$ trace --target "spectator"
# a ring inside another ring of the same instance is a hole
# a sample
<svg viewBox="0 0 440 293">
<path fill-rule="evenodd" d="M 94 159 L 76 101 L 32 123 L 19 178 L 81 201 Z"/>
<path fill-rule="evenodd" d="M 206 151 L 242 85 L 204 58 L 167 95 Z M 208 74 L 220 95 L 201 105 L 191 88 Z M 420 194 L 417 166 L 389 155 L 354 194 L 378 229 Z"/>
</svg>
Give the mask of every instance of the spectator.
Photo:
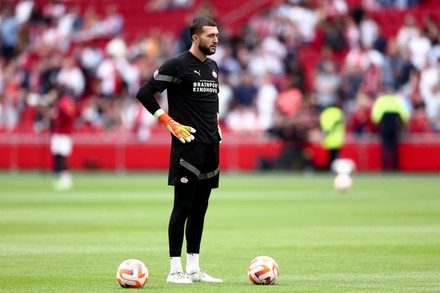
<svg viewBox="0 0 440 293">
<path fill-rule="evenodd" d="M 318 70 L 316 75 L 314 79 L 314 91 L 315 103 L 319 112 L 332 105 L 339 104 L 340 100 L 339 95 L 340 95 L 341 77 L 339 74 L 336 62 L 330 59 L 325 59 L 320 65 L 320 70 Z"/>
<path fill-rule="evenodd" d="M 417 104 L 414 108 L 409 121 L 407 131 L 411 134 L 415 134 L 432 133 L 434 132 L 431 127 L 428 119 L 427 119 L 425 107 L 423 103 L 421 104 Z"/>
<path fill-rule="evenodd" d="M 412 63 L 410 59 L 410 53 L 408 49 L 403 49 L 400 51 L 401 57 L 402 55 L 403 62 L 400 73 L 398 76 L 398 88 L 400 88 L 408 83 L 410 79 L 411 72 L 415 70 L 417 70 Z"/>
<path fill-rule="evenodd" d="M 226 79 L 230 84 L 231 82 L 228 77 L 229 75 L 233 79 L 237 80 L 241 74 L 243 70 L 240 63 L 234 55 L 234 54 L 233 50 L 231 46 L 228 46 L 224 47 L 224 54 L 219 65 L 220 71 L 224 74 L 226 75 Z"/>
<path fill-rule="evenodd" d="M 42 9 L 42 13 L 43 17 L 45 20 L 45 22 L 52 22 L 64 15 L 66 10 L 66 5 L 59 0 L 48 0 L 44 5 Z"/>
<path fill-rule="evenodd" d="M 287 18 L 297 26 L 303 43 L 306 44 L 310 44 L 314 40 L 315 36 L 315 29 L 319 22 L 319 16 L 317 12 L 311 5 L 309 1 L 293 2 L 291 7 L 287 14 Z"/>
<path fill-rule="evenodd" d="M 108 54 L 108 49 L 107 54 L 97 68 L 96 76 L 99 81 L 100 85 L 98 90 L 101 97 L 110 98 L 110 99 L 115 96 L 121 91 L 122 87 L 122 80 L 120 70 L 119 72 L 118 60 L 124 60 L 119 58 L 114 57 Z"/>
<path fill-rule="evenodd" d="M 63 55 L 61 54 L 54 54 L 47 58 L 42 58 L 40 62 L 41 62 L 43 66 L 41 76 L 41 93 L 45 94 L 49 92 L 53 88 L 55 87 L 58 82 L 57 79 L 59 73 L 62 67 Z"/>
<path fill-rule="evenodd" d="M 189 24 L 191 23 L 192 16 L 191 14 L 187 14 L 185 17 L 185 25 L 181 28 L 180 33 L 178 40 L 178 42 L 179 52 L 183 52 L 187 50 L 191 47 L 192 41 L 191 43 L 191 38 L 188 32 L 189 28 Z"/>
<path fill-rule="evenodd" d="M 71 47 L 72 38 L 75 28 L 75 26 L 79 20 L 79 14 L 78 16 L 79 11 L 78 7 L 67 6 L 65 13 L 57 18 L 52 22 L 56 23 L 56 37 L 59 42 L 57 46 L 61 51 L 67 54 L 68 51 Z"/>
<path fill-rule="evenodd" d="M 104 58 L 104 53 L 102 49 L 94 43 L 92 42 L 89 46 L 85 46 L 80 48 L 79 58 L 79 62 L 80 66 L 84 69 L 86 77 L 89 79 L 93 78 L 96 74 L 96 69 Z"/>
<path fill-rule="evenodd" d="M 440 34 L 440 28 L 433 15 L 429 14 L 423 16 L 421 26 L 423 31 L 426 36 L 430 41 L 431 44 L 435 44 L 437 42 L 439 34 Z"/>
<path fill-rule="evenodd" d="M 388 40 L 384 34 L 383 29 L 381 26 L 378 26 L 377 31 L 377 38 L 374 40 L 373 45 L 374 50 L 376 50 L 382 54 L 385 54 L 385 52 L 387 45 Z"/>
<path fill-rule="evenodd" d="M 84 13 L 82 18 L 81 25 L 78 29 L 74 31 L 72 38 L 73 41 L 78 42 L 82 42 L 91 41 L 97 39 L 98 37 L 102 37 L 102 22 L 103 24 L 102 18 L 97 12 L 93 6 L 89 6 Z"/>
<path fill-rule="evenodd" d="M 102 21 L 102 36 L 108 38 L 112 38 L 118 35 L 121 31 L 123 27 L 124 22 L 124 18 L 122 16 L 118 11 L 118 9 L 116 5 L 112 4 L 113 5 L 106 5 L 105 11 L 105 15 Z"/>
<path fill-rule="evenodd" d="M 254 78 L 252 74 L 248 71 L 244 71 L 242 77 L 241 81 L 238 86 L 235 87 L 233 91 L 233 107 L 238 106 L 236 105 L 241 105 L 247 108 L 251 109 L 255 107 L 255 102 L 257 90 L 256 86 L 254 84 Z"/>
<path fill-rule="evenodd" d="M 401 55 L 396 41 L 393 39 L 388 42 L 384 56 L 382 72 L 382 81 L 383 85 L 389 88 L 396 89 L 400 88 L 400 81 L 403 73 L 404 61 L 402 55 Z"/>
<path fill-rule="evenodd" d="M 301 99 L 301 103 L 297 109 L 291 112 L 295 113 L 295 114 L 287 116 L 280 114 L 276 115 L 277 119 L 270 133 L 276 137 L 280 138 L 283 142 L 283 148 L 280 154 L 274 160 L 269 160 L 265 158 L 261 158 L 259 161 L 259 168 L 265 170 L 269 169 L 282 170 L 307 170 L 312 169 L 311 156 L 307 149 L 307 145 L 310 139 L 311 133 L 315 132 L 315 129 L 319 129 L 319 119 L 314 108 L 307 99 Z"/>
<path fill-rule="evenodd" d="M 344 35 L 349 49 L 353 48 L 358 47 L 360 40 L 360 35 L 361 35 L 359 27 L 355 20 L 353 16 L 349 15 L 343 20 L 345 20 Z"/>
<path fill-rule="evenodd" d="M 20 93 L 19 77 L 16 70 L 17 65 L 16 61 L 11 61 L 11 62 L 3 74 L 4 85 L 4 89 L 0 95 L 0 104 L 1 106 L 0 127 L 8 131 L 12 131 L 17 125 L 19 121 L 20 110 L 21 108 L 21 103 L 19 95 Z"/>
<path fill-rule="evenodd" d="M 284 69 L 283 60 L 286 54 L 286 50 L 283 44 L 274 38 L 268 36 L 263 43 L 257 44 L 253 51 L 251 54 L 247 68 L 252 75 L 256 77 L 256 82 L 261 82 L 264 76 L 269 73 L 280 76 L 284 73 Z"/>
<path fill-rule="evenodd" d="M 288 53 L 286 45 L 283 42 L 281 38 L 273 36 L 267 36 L 261 43 L 261 47 L 263 52 L 264 60 L 268 63 L 272 65 L 267 68 L 267 71 L 276 75 L 280 76 L 285 73 L 284 71 L 283 62 L 286 58 Z"/>
<path fill-rule="evenodd" d="M 219 120 L 223 123 L 226 116 L 227 115 L 225 114 L 229 112 L 230 105 L 233 98 L 233 89 L 228 83 L 226 80 L 226 75 L 220 72 L 219 75 L 219 94 L 218 92 L 219 100 Z"/>
<path fill-rule="evenodd" d="M 302 92 L 295 81 L 293 77 L 286 77 L 281 81 L 280 88 L 277 98 L 276 103 L 277 111 L 281 114 L 279 118 L 283 118 L 288 119 L 294 117 L 297 113 L 302 105 L 304 96 Z"/>
<path fill-rule="evenodd" d="M 278 91 L 274 84 L 274 79 L 272 74 L 268 73 L 263 78 L 261 85 L 258 89 L 256 96 L 257 122 L 258 127 L 261 129 L 262 133 L 266 133 L 273 127 L 274 123 L 276 100 L 278 95 Z"/>
<path fill-rule="evenodd" d="M 64 87 L 66 91 L 69 91 L 74 99 L 78 101 L 84 93 L 86 84 L 85 76 L 80 68 L 76 63 L 76 61 L 72 56 L 68 56 L 64 58 L 62 67 L 57 76 L 57 82 Z"/>
<path fill-rule="evenodd" d="M 34 8 L 35 4 L 33 0 L 20 0 L 15 7 L 15 16 L 19 24 L 20 25 L 24 24 L 30 20 L 32 12 Z"/>
<path fill-rule="evenodd" d="M 425 66 L 421 71 L 419 88 L 421 97 L 426 107 L 426 114 L 428 118 L 430 124 L 433 129 L 440 132 L 440 57 L 435 65 L 431 65 L 427 59 L 425 61 Z"/>
<path fill-rule="evenodd" d="M 372 134 L 377 132 L 377 128 L 375 124 L 371 121 L 371 112 L 374 101 L 373 99 L 362 92 L 359 92 L 356 98 L 356 102 L 354 107 L 348 120 L 348 130 L 354 133 L 358 136 L 365 134 Z"/>
<path fill-rule="evenodd" d="M 375 40 L 378 38 L 378 30 L 379 30 L 377 22 L 374 20 L 368 12 L 365 12 L 361 20 L 359 25 L 360 33 L 360 39 L 362 46 L 372 48 L 374 45 Z"/>
<path fill-rule="evenodd" d="M 369 65 L 368 53 L 368 49 L 360 43 L 360 46 L 351 48 L 347 54 L 344 60 L 343 65 L 343 77 L 344 89 L 348 102 L 353 101 L 357 95 L 358 91 L 361 86 L 363 79 L 363 75 L 367 69 Z"/>
<path fill-rule="evenodd" d="M 104 131 L 104 125 L 103 112 L 100 105 L 103 101 L 97 96 L 93 95 L 84 100 L 81 104 L 81 111 L 78 123 L 78 128 L 83 130 L 90 131 Z"/>
<path fill-rule="evenodd" d="M 332 20 L 327 20 L 322 23 L 324 34 L 324 46 L 328 46 L 330 48 L 335 52 L 343 52 L 347 49 L 347 44 L 346 37 L 344 33 L 344 26 L 342 18 L 337 18 Z"/>
<path fill-rule="evenodd" d="M 1 19 L 0 36 L 0 43 L 1 55 L 7 59 L 10 59 L 16 56 L 16 46 L 18 45 L 19 25 L 18 20 L 17 20 L 11 7 L 7 5 L 2 11 Z"/>
<path fill-rule="evenodd" d="M 319 6 L 321 9 L 321 13 L 325 15 L 325 18 L 329 18 L 332 19 L 336 17 L 342 16 L 347 14 L 349 9 L 347 2 L 344 0 L 320 0 L 319 2 Z"/>
<path fill-rule="evenodd" d="M 256 128 L 257 123 L 256 102 L 257 87 L 253 83 L 254 78 L 249 72 L 245 71 L 242 77 L 241 83 L 233 89 L 233 98 L 231 104 L 231 110 L 226 117 L 225 122 L 229 129 L 240 134 L 255 134 L 260 131 Z"/>
<path fill-rule="evenodd" d="M 373 49 L 368 52 L 367 58 L 368 56 L 368 65 L 363 75 L 363 78 L 361 86 L 361 90 L 368 95 L 372 97 L 375 97 L 379 91 L 381 87 L 383 79 L 382 69 L 383 65 L 383 55 L 379 52 Z"/>
<path fill-rule="evenodd" d="M 420 33 L 415 17 L 411 14 L 405 14 L 401 27 L 398 29 L 396 37 L 397 45 L 398 45 L 400 49 L 408 49 L 410 43 L 413 38 L 418 37 Z"/>
<path fill-rule="evenodd" d="M 429 38 L 427 36 L 425 32 L 424 32 L 419 28 L 420 33 L 409 41 L 408 47 L 410 54 L 410 59 L 413 66 L 420 70 L 424 67 L 425 62 L 428 57 L 428 54 L 431 49 L 431 42 Z"/>
</svg>

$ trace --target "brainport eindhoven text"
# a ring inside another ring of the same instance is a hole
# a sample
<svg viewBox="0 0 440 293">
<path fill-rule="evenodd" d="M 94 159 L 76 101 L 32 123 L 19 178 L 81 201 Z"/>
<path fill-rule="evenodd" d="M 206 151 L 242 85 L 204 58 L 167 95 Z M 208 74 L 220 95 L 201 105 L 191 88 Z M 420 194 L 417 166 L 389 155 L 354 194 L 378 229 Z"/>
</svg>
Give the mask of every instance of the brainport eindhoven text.
<svg viewBox="0 0 440 293">
<path fill-rule="evenodd" d="M 218 84 L 214 82 L 194 82 L 193 85 L 193 92 L 205 92 L 218 93 Z"/>
</svg>

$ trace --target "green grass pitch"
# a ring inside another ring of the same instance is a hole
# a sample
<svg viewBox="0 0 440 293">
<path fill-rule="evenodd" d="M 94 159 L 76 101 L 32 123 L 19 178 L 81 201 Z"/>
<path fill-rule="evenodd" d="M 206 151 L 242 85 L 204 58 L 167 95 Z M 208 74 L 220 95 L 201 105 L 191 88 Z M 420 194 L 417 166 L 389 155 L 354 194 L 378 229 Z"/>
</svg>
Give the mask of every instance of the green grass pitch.
<svg viewBox="0 0 440 293">
<path fill-rule="evenodd" d="M 166 173 L 74 173 L 75 187 L 72 191 L 56 192 L 51 190 L 52 178 L 41 173 L 26 173 L 12 174 L 2 172 L 0 176 L 0 292 L 126 292 L 117 283 L 115 277 L 117 267 L 124 259 L 137 258 L 147 264 L 150 279 L 143 289 L 147 292 L 339 292 L 440 292 L 440 179 L 438 174 L 354 174 L 354 187 L 346 193 L 336 192 L 332 187 L 333 174 L 270 173 L 222 174 L 220 188 L 213 191 L 206 220 L 201 253 L 201 266 L 209 273 L 224 280 L 221 284 L 198 283 L 187 285 L 166 284 L 169 266 L 167 236 L 167 225 L 172 203 L 172 188 L 166 185 Z M 280 277 L 277 284 L 266 286 L 253 285 L 247 278 L 247 265 L 257 255 L 272 256 L 280 266 Z"/>
</svg>

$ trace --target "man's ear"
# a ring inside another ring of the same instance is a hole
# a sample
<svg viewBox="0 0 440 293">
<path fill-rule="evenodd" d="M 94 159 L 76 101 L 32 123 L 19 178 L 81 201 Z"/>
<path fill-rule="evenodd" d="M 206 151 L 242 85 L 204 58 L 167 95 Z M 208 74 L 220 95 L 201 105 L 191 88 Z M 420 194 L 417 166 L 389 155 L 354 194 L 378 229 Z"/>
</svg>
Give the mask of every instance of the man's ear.
<svg viewBox="0 0 440 293">
<path fill-rule="evenodd" d="M 192 34 L 192 41 L 198 44 L 199 43 L 199 39 L 198 35 L 194 34 L 193 36 Z"/>
</svg>

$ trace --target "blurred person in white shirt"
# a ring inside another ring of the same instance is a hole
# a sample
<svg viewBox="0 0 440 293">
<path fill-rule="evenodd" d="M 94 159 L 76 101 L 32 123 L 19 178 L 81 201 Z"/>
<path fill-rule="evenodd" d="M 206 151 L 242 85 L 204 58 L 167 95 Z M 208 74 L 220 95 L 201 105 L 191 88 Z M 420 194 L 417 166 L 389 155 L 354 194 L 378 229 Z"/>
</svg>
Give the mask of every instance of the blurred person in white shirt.
<svg viewBox="0 0 440 293">
<path fill-rule="evenodd" d="M 96 69 L 101 61 L 102 61 L 104 57 L 104 53 L 102 49 L 92 44 L 89 46 L 83 47 L 80 52 L 79 59 L 81 65 L 84 69 L 86 73 L 86 74 L 90 76 L 95 74 L 96 73 Z"/>
<path fill-rule="evenodd" d="M 261 85 L 258 89 L 256 98 L 256 102 L 257 116 L 258 122 L 257 124 L 262 131 L 265 132 L 272 128 L 274 124 L 277 95 L 278 97 L 278 91 L 274 84 L 273 75 L 268 73 L 263 77 Z"/>
<path fill-rule="evenodd" d="M 117 6 L 113 4 L 114 5 L 108 5 L 106 6 L 104 19 L 102 21 L 102 35 L 106 37 L 113 37 L 120 33 L 123 27 L 124 23 L 124 18 L 118 11 L 118 10 Z"/>
<path fill-rule="evenodd" d="M 221 72 L 219 74 L 219 91 L 218 95 L 219 99 L 219 120 L 222 121 L 224 120 L 229 109 L 233 96 L 233 90 L 231 86 L 227 83 L 225 74 Z"/>
<path fill-rule="evenodd" d="M 350 48 L 354 48 L 358 46 L 360 41 L 360 35 L 361 35 L 359 27 L 355 20 L 352 16 L 348 16 L 345 20 L 345 31 L 344 29 L 345 38 L 349 47 Z"/>
<path fill-rule="evenodd" d="M 427 58 L 425 60 L 424 66 L 421 71 L 420 78 L 419 88 L 420 94 L 425 104 L 425 108 L 426 114 L 430 123 L 431 127 L 437 131 L 440 131 L 440 57 L 435 64 L 431 64 Z"/>
<path fill-rule="evenodd" d="M 296 24 L 302 37 L 302 41 L 305 43 L 310 43 L 314 40 L 315 36 L 315 29 L 319 21 L 319 16 L 316 10 L 314 10 L 307 2 L 301 3 L 294 3 L 289 12 L 287 16 L 292 22 Z"/>
<path fill-rule="evenodd" d="M 86 82 L 85 77 L 80 67 L 76 64 L 76 60 L 72 56 L 68 56 L 64 58 L 61 70 L 60 71 L 57 76 L 57 82 L 73 92 L 73 94 L 76 100 L 79 100 L 83 94 L 85 90 Z"/>
<path fill-rule="evenodd" d="M 35 4 L 33 0 L 20 0 L 15 7 L 15 16 L 19 24 L 23 24 L 27 22 L 30 18 L 32 11 L 34 8 Z"/>
<path fill-rule="evenodd" d="M 364 46 L 369 47 L 373 47 L 374 41 L 377 39 L 378 35 L 378 25 L 374 19 L 373 19 L 369 13 L 365 13 L 361 20 L 360 25 L 359 23 L 360 35 L 361 41 Z"/>
<path fill-rule="evenodd" d="M 420 33 L 419 35 L 414 37 L 410 39 L 408 46 L 410 53 L 410 59 L 413 65 L 419 70 L 420 70 L 425 66 L 425 62 L 427 58 L 432 45 L 430 40 L 424 33 L 421 29 L 419 29 Z"/>
<path fill-rule="evenodd" d="M 403 19 L 403 22 L 401 26 L 397 32 L 396 39 L 398 45 L 400 49 L 405 49 L 409 48 L 409 44 L 411 40 L 412 39 L 419 36 L 420 35 L 420 31 L 417 25 L 417 24 L 416 20 L 414 16 L 410 14 L 406 14 Z"/>
<path fill-rule="evenodd" d="M 342 79 L 338 71 L 337 64 L 333 61 L 329 59 L 323 61 L 321 69 L 317 73 L 313 81 L 315 91 L 314 95 L 315 99 L 315 103 L 319 110 L 321 111 L 328 107 L 333 105 L 337 105 L 339 102 L 340 87 L 341 85 Z"/>
</svg>

